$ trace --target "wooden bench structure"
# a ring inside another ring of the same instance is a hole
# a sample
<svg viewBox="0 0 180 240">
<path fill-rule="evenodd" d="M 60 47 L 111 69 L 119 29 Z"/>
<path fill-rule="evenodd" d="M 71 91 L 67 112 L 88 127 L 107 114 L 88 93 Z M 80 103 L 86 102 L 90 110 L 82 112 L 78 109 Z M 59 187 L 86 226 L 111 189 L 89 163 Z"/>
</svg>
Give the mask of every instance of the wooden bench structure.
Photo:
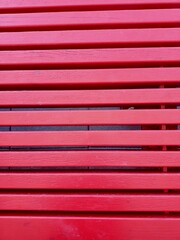
<svg viewBox="0 0 180 240">
<path fill-rule="evenodd" d="M 102 240 L 176 240 L 180 239 L 180 134 L 179 126 L 180 122 L 180 55 L 180 0 L 30 0 L 0 0 L 0 181 L 0 240 L 30 240 L 34 239 L 45 240 Z"/>
</svg>

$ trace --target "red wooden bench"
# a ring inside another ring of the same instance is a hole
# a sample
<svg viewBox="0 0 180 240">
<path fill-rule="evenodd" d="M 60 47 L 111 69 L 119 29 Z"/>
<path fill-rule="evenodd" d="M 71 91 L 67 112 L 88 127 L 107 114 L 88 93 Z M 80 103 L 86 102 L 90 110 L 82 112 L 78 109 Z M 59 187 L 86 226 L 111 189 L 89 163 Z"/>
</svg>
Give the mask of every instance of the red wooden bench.
<svg viewBox="0 0 180 240">
<path fill-rule="evenodd" d="M 79 239 L 88 240 L 159 240 L 180 240 L 180 133 L 178 129 L 180 122 L 180 70 L 180 0 L 56 0 L 10 0 L 0 0 L 0 142 L 0 240 L 54 240 L 58 239 L 65 240 Z"/>
</svg>

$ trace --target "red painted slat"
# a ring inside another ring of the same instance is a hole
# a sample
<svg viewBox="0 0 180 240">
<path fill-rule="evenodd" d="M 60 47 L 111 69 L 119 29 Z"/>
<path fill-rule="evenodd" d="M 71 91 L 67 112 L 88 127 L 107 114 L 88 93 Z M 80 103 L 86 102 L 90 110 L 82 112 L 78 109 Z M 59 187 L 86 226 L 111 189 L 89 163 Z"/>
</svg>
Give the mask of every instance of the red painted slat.
<svg viewBox="0 0 180 240">
<path fill-rule="evenodd" d="M 179 167 L 180 151 L 171 151 L 167 152 L 159 151 L 43 151 L 38 151 L 34 152 L 30 151 L 16 151 L 4 152 L 0 151 L 0 167 L 6 167 L 10 166 L 14 167 L 23 166 L 40 166 L 44 167 L 45 166 L 49 167 L 58 166 L 64 166 L 68 167 L 73 166 L 112 166 L 127 167 L 131 166 L 148 167 L 163 167 L 164 165 L 168 167 Z"/>
<path fill-rule="evenodd" d="M 80 88 L 91 87 L 106 87 L 129 86 L 133 86 L 141 84 L 145 85 L 156 84 L 180 84 L 180 68 L 177 67 L 173 68 L 142 68 L 141 70 L 137 69 L 92 69 L 70 70 L 38 70 L 38 75 L 35 70 L 13 71 L 0 71 L 0 86 L 2 87 L 15 88 L 19 87 L 28 88 L 45 88 L 49 89 L 51 86 L 60 87 L 72 88 L 76 87 Z"/>
<path fill-rule="evenodd" d="M 39 107 L 48 106 L 110 106 L 131 105 L 139 104 L 143 105 L 148 104 L 179 104 L 180 100 L 180 89 L 176 88 L 172 89 L 171 88 L 167 89 L 141 89 L 109 90 L 77 90 L 69 91 L 71 90 L 63 91 L 0 91 L 0 106 L 4 107 L 17 106 L 22 107 L 35 106 Z"/>
<path fill-rule="evenodd" d="M 95 9 L 93 10 L 102 9 L 117 9 L 148 8 L 179 7 L 180 5 L 179 0 L 124 0 L 98 0 L 94 1 L 88 0 L 84 1 L 82 0 L 71 1 L 73 0 L 64 0 L 58 1 L 60 0 L 35 0 L 37 1 L 29 0 L 30 1 L 16 0 L 17 1 L 11 0 L 12 1 L 1 0 L 0 7 L 0 11 L 3 12 L 10 12 L 33 11 L 51 11 L 56 10 L 54 11 L 60 10 L 58 11 L 71 10 L 86 10 Z"/>
<path fill-rule="evenodd" d="M 97 47 L 122 47 L 151 46 L 175 46 L 179 45 L 180 37 L 180 28 L 159 28 L 157 29 L 122 29 L 104 30 L 100 30 L 62 31 L 52 31 L 49 35 L 49 31 L 33 32 L 6 32 L 0 33 L 0 49 L 4 50 L 7 49 L 34 49 L 57 48 L 74 48 Z"/>
<path fill-rule="evenodd" d="M 95 67 L 95 68 L 108 66 L 119 67 L 146 66 L 168 66 L 180 64 L 180 47 L 173 47 L 175 48 L 167 47 L 160 48 L 130 48 L 98 49 L 87 49 L 55 50 L 35 50 L 13 51 L 0 51 L 0 68 L 2 69 L 11 68 L 15 69 L 38 68 L 78 68 Z"/>
<path fill-rule="evenodd" d="M 3 146 L 90 146 L 139 146 L 137 145 L 145 146 L 147 145 L 154 146 L 158 145 L 159 146 L 167 145 L 172 146 L 180 145 L 180 130 L 160 130 L 162 131 L 154 130 L 146 130 L 142 131 L 138 130 L 130 131 L 132 130 L 114 131 L 108 130 L 110 131 L 44 131 L 6 132 L 0 132 L 0 145 Z"/>
<path fill-rule="evenodd" d="M 132 173 L 100 172 L 79 172 L 73 173 L 75 172 L 45 173 L 40 173 L 36 172 L 32 173 L 14 173 L 10 172 L 8 173 L 0 173 L 0 188 L 3 189 L 77 189 L 89 189 L 93 190 L 104 189 L 112 190 L 114 189 L 118 190 L 131 189 L 142 189 L 146 190 L 153 189 L 180 189 L 180 173 Z"/>
<path fill-rule="evenodd" d="M 54 125 L 58 126 L 63 125 L 118 125 L 131 124 L 135 125 L 140 124 L 180 124 L 180 109 L 165 109 L 163 110 L 121 110 L 95 110 L 87 111 L 89 110 L 54 111 L 0 111 L 0 126 L 45 126 Z"/>
<path fill-rule="evenodd" d="M 24 210 L 33 211 L 64 211 L 68 212 L 75 211 L 87 211 L 98 212 L 102 211 L 109 212 L 118 211 L 122 212 L 141 211 L 152 212 L 159 211 L 168 211 L 175 212 L 180 211 L 180 195 L 176 195 L 172 194 L 171 195 L 159 194 L 96 194 L 74 194 L 49 194 L 45 193 L 41 194 L 30 194 L 32 193 L 24 194 L 13 194 L 15 193 L 7 194 L 1 193 L 0 198 L 0 210 L 11 210 L 26 211 Z"/>
<path fill-rule="evenodd" d="M 98 11 L 93 11 L 65 12 L 59 12 L 37 13 L 6 14 L 0 14 L 0 30 L 3 31 L 35 30 L 64 29 L 81 29 L 114 28 L 118 28 L 122 27 L 124 28 L 151 27 L 178 27 L 180 23 L 180 9 L 150 9 L 146 10 L 130 10 Z"/>
<path fill-rule="evenodd" d="M 13 216 L 9 215 L 7 216 L 1 216 L 0 220 L 1 240 L 15 240 L 14 236 L 20 240 L 25 240 L 40 239 L 47 240 L 53 237 L 57 239 L 67 240 L 78 239 L 92 240 L 94 238 L 98 240 L 106 239 L 117 240 L 117 237 L 122 240 L 145 240 L 159 240 L 159 234 L 165 240 L 173 239 L 174 240 L 179 238 L 180 232 L 180 219 L 175 217 L 132 217 L 128 216 L 124 217 L 114 216 L 115 217 L 103 216 L 99 217 L 95 216 L 88 217 L 88 216 L 75 217 L 71 216 L 65 216 L 61 215 L 57 216 Z"/>
</svg>

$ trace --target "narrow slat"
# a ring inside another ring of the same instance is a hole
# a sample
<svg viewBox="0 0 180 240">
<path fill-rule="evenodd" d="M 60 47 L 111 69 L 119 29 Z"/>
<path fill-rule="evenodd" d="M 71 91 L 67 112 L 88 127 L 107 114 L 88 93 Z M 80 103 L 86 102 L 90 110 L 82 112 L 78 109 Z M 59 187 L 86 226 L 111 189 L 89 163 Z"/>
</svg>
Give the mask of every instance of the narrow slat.
<svg viewBox="0 0 180 240">
<path fill-rule="evenodd" d="M 0 17 L 0 30 L 3 31 L 36 30 L 63 29 L 84 29 L 111 28 L 118 28 L 122 27 L 126 28 L 149 27 L 179 27 L 180 19 L 180 9 L 149 9 L 147 10 L 130 10 L 100 11 L 93 11 L 65 12 L 59 12 L 37 13 L 6 14 L 2 14 Z"/>
<path fill-rule="evenodd" d="M 99 212 L 103 211 L 107 212 L 122 211 L 120 212 L 137 211 L 153 212 L 168 211 L 175 212 L 180 211 L 180 195 L 176 195 L 172 194 L 171 195 L 157 194 L 100 194 L 63 194 L 30 194 L 32 193 L 24 194 L 21 193 L 17 194 L 12 193 L 8 194 L 1 193 L 0 198 L 0 210 L 29 211 L 64 211 L 68 212 L 75 211 L 86 211 Z"/>
<path fill-rule="evenodd" d="M 26 1 L 18 0 L 14 1 L 14 0 L 9 1 L 5 0 L 1 0 L 0 7 L 0 11 L 3 12 L 12 12 L 35 11 L 65 11 L 70 10 L 68 11 L 79 10 L 84 10 L 111 9 L 126 9 L 147 8 L 151 8 L 176 7 L 180 7 L 179 0 L 145 0 L 99 0 L 94 1 L 86 0 L 87 1 L 79 0 L 74 1 L 70 0 L 69 1 L 65 0 L 60 0 L 62 1 L 56 0 L 51 1 L 43 0 L 34 1 L 32 0 Z"/>
<path fill-rule="evenodd" d="M 173 239 L 178 239 L 180 235 L 180 219 L 175 217 L 132 217 L 128 216 L 122 217 L 116 216 L 112 217 L 108 216 L 90 216 L 92 217 L 84 216 L 62 216 L 64 215 L 56 216 L 27 216 L 10 215 L 6 216 L 0 216 L 0 220 L 1 240 L 15 240 L 14 236 L 20 240 L 31 240 L 35 238 L 44 240 L 52 238 L 52 235 L 55 239 L 68 240 L 76 239 L 80 238 L 88 240 L 92 240 L 93 238 L 97 240 L 102 240 L 102 236 L 106 238 L 106 239 L 117 240 L 117 236 L 123 240 L 145 240 L 159 240 L 159 236 L 157 233 L 161 234 L 162 239 L 166 240 Z"/>
<path fill-rule="evenodd" d="M 143 105 L 148 104 L 179 104 L 180 100 L 180 89 L 178 88 L 170 89 L 172 88 L 166 89 L 141 89 L 109 90 L 91 90 L 55 91 L 0 91 L 0 107 L 11 107 L 15 106 L 24 107 L 36 106 L 38 107 L 49 106 L 86 106 L 107 106 L 134 105 L 139 104 Z"/>
<path fill-rule="evenodd" d="M 164 130 L 160 131 L 154 130 L 146 130 L 142 131 L 138 130 L 130 131 L 132 130 L 114 131 L 108 130 L 110 131 L 36 131 L 4 132 L 0 132 L 0 145 L 3 146 L 90 146 L 139 146 L 137 145 L 145 146 L 147 145 L 154 146 L 158 145 L 159 146 L 167 145 L 172 146 L 180 145 L 180 130 Z"/>
<path fill-rule="evenodd" d="M 89 67 L 93 68 L 104 67 L 108 66 L 109 67 L 131 67 L 136 66 L 141 67 L 150 66 L 175 66 L 180 64 L 180 47 L 173 47 L 175 48 L 165 47 L 167 48 L 161 47 L 163 48 L 130 48 L 96 49 L 87 49 L 55 50 L 41 50 L 7 51 L 0 51 L 0 68 L 3 69 L 10 68 L 14 69 L 49 68 L 84 68 Z"/>
<path fill-rule="evenodd" d="M 73 87 L 83 88 L 92 86 L 97 88 L 104 87 L 133 86 L 141 84 L 145 85 L 156 84 L 173 84 L 180 85 L 180 68 L 176 67 L 177 68 L 142 68 L 141 70 L 133 68 L 131 69 L 97 69 L 65 70 L 38 70 L 38 74 L 35 70 L 13 71 L 0 71 L 0 87 L 15 88 L 19 87 L 26 88 L 43 88 L 58 87 L 75 88 Z"/>
<path fill-rule="evenodd" d="M 50 126 L 57 125 L 55 126 L 72 125 L 122 125 L 153 124 L 180 124 L 180 109 L 165 109 L 163 110 L 102 110 L 92 110 L 90 111 L 86 110 L 60 111 L 0 111 L 0 126 Z"/>
<path fill-rule="evenodd" d="M 40 166 L 45 167 L 64 166 L 68 167 L 75 166 L 112 166 L 127 167 L 131 166 L 144 167 L 161 167 L 165 166 L 170 167 L 179 167 L 180 165 L 179 161 L 180 157 L 180 151 L 171 151 L 167 152 L 159 151 L 38 151 L 34 152 L 30 151 L 12 151 L 10 152 L 0 152 L 0 167 L 9 167 L 7 166 L 16 167 L 20 166 L 22 167 L 29 166 L 36 167 Z"/>
<path fill-rule="evenodd" d="M 34 49 L 57 48 L 74 48 L 97 47 L 122 47 L 151 46 L 175 46 L 179 45 L 180 37 L 180 28 L 161 28 L 159 29 L 124 29 L 104 30 L 66 31 L 52 31 L 50 35 L 48 31 L 34 32 L 6 32 L 0 34 L 0 49 L 4 50 L 7 49 Z"/>
<path fill-rule="evenodd" d="M 75 172 L 47 173 L 37 173 L 39 172 L 31 173 L 8 173 L 0 173 L 0 188 L 3 189 L 66 189 L 64 190 L 71 189 L 75 190 L 84 189 L 89 189 L 93 190 L 104 189 L 113 190 L 136 189 L 134 190 L 141 189 L 147 190 L 150 189 L 180 189 L 180 173 L 163 173 L 126 173 L 106 172 L 102 173 L 94 172 L 85 173 L 81 172 L 73 173 Z"/>
</svg>

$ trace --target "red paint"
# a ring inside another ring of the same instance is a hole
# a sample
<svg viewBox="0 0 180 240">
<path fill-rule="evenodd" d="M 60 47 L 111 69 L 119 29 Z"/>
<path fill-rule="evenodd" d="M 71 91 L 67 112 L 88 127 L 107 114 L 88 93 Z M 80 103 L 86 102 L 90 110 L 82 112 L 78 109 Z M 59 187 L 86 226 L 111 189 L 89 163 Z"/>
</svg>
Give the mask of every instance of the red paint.
<svg viewBox="0 0 180 240">
<path fill-rule="evenodd" d="M 132 190 L 141 189 L 145 190 L 154 189 L 161 189 L 165 188 L 172 189 L 180 189 L 180 173 L 169 173 L 165 174 L 159 173 L 135 173 L 109 172 L 92 172 L 67 172 L 63 171 L 63 172 L 54 173 L 48 172 L 43 173 L 39 172 L 27 173 L 29 172 L 19 173 L 0 173 L 0 188 L 3 189 L 59 189 L 67 190 L 65 189 L 84 190 L 96 190 L 100 189 L 107 190 L 125 190 L 134 189 Z"/>
<path fill-rule="evenodd" d="M 97 69 L 65 70 L 38 70 L 38 75 L 36 70 L 10 71 L 0 71 L 0 86 L 5 87 L 9 89 L 19 88 L 28 89 L 35 88 L 33 89 L 44 88 L 51 89 L 51 87 L 60 88 L 68 88 L 72 89 L 77 88 L 95 88 L 122 87 L 126 86 L 130 87 L 141 86 L 141 85 L 145 86 L 158 85 L 162 83 L 169 85 L 178 85 L 180 81 L 180 67 L 167 68 L 163 67 L 164 68 L 142 68 L 140 72 L 138 68 L 122 69 Z"/>
<path fill-rule="evenodd" d="M 54 126 L 74 125 L 72 126 L 79 125 L 123 125 L 158 124 L 179 124 L 180 116 L 180 111 L 177 109 L 173 109 L 169 110 L 167 109 L 163 111 L 159 110 L 90 110 L 92 111 L 84 110 L 58 111 L 14 111 L 0 112 L 0 126 L 51 126 L 56 125 Z"/>
<path fill-rule="evenodd" d="M 23 51 L 0 51 L 0 68 L 3 69 L 30 69 L 57 68 L 89 68 L 114 67 L 144 67 L 148 66 L 150 67 L 165 66 L 169 66 L 176 65 L 180 63 L 180 47 L 176 47 L 172 48 L 168 47 L 164 47 L 160 48 L 117 48 L 109 49 L 111 48 L 103 49 L 105 48 L 97 49 L 86 49 L 54 50 L 37 50 L 29 51 L 31 50 Z"/>
<path fill-rule="evenodd" d="M 0 135 L 0 240 L 28 240 L 37 239 L 42 240 L 69 239 L 90 240 L 140 240 L 179 239 L 180 209 L 180 150 L 180 131 L 177 127 L 180 123 L 180 110 L 176 108 L 180 103 L 180 8 L 180 0 L 85 0 L 41 0 L 33 1 L 15 0 L 0 0 L 0 107 L 5 109 L 0 111 L 0 124 L 1 128 Z M 27 128 L 16 129 L 14 126 L 88 126 L 88 130 L 74 131 L 70 130 L 54 131 Z M 135 125 L 139 125 L 139 130 L 92 129 L 93 125 L 104 126 Z M 42 108 L 47 107 L 70 107 L 80 107 L 80 110 L 57 109 L 31 110 L 26 107 Z M 43 150 L 42 146 L 68 146 L 85 147 L 80 150 L 73 148 L 59 148 Z M 91 109 L 87 107 L 117 107 L 114 109 Z M 130 150 L 110 147 L 135 146 Z"/>
<path fill-rule="evenodd" d="M 149 9 L 147 10 L 127 10 L 121 11 L 117 10 L 113 11 L 100 11 L 60 12 L 36 13 L 9 14 L 2 14 L 0 17 L 0 23 L 1 21 L 0 30 L 3 31 L 38 30 L 42 30 L 79 29 L 90 29 L 113 28 L 119 28 L 160 27 L 178 27 L 180 22 L 180 9 Z"/>
<path fill-rule="evenodd" d="M 10 151 L 8 152 L 0 152 L 0 167 L 6 167 L 13 166 L 11 167 L 26 166 L 31 166 L 35 167 L 40 166 L 44 167 L 63 166 L 69 167 L 74 166 L 101 166 L 132 167 L 162 167 L 165 165 L 169 167 L 178 167 L 179 165 L 180 151 L 34 151 L 36 152 L 30 151 Z"/>
<path fill-rule="evenodd" d="M 19 216 L 15 215 L 3 216 L 0 217 L 0 224 L 1 236 L 3 240 L 14 240 L 14 236 L 21 240 L 25 239 L 30 240 L 35 237 L 35 238 L 48 240 L 53 237 L 56 239 L 68 240 L 75 239 L 81 239 L 90 240 L 94 238 L 98 240 L 105 239 L 117 240 L 117 236 L 124 240 L 137 240 L 135 239 L 144 240 L 144 239 L 151 240 L 159 240 L 159 235 L 156 233 L 161 233 L 161 237 L 165 240 L 168 240 L 172 238 L 177 239 L 179 238 L 180 232 L 179 226 L 180 222 L 179 218 L 175 217 L 133 217 L 126 215 L 124 217 L 115 215 L 115 216 L 108 215 L 104 216 L 95 216 L 91 215 L 79 216 L 65 216 L 62 214 L 48 217 L 46 216 L 35 216 L 31 215 Z"/>
<path fill-rule="evenodd" d="M 160 131 L 150 130 L 145 131 L 135 130 L 112 131 L 107 131 L 32 131 L 4 132 L 0 132 L 0 145 L 3 146 L 140 146 L 148 146 L 146 145 L 155 146 L 161 146 L 165 145 L 174 146 L 180 145 L 180 130 L 165 130 Z"/>
<path fill-rule="evenodd" d="M 95 106 L 115 106 L 128 105 L 133 106 L 137 104 L 139 105 L 162 104 L 178 104 L 180 101 L 180 88 L 170 88 L 168 89 L 148 89 L 147 88 L 145 92 L 144 89 L 106 90 L 90 90 L 58 91 L 0 91 L 0 107 L 28 107 L 32 106 L 37 107 L 53 107 L 57 107 L 68 106 L 73 107 L 78 106 L 82 107 Z"/>
<path fill-rule="evenodd" d="M 50 35 L 48 31 L 22 32 L 6 32 L 0 34 L 0 49 L 17 49 L 38 49 L 61 48 L 78 48 L 117 47 L 134 47 L 139 46 L 143 47 L 150 46 L 177 46 L 180 39 L 180 28 L 165 28 L 155 29 L 149 28 L 151 29 L 132 29 L 94 30 L 84 31 L 80 30 L 72 31 L 52 31 Z"/>
<path fill-rule="evenodd" d="M 179 0 L 124 0 L 99 0 L 93 1 L 89 0 L 83 1 L 85 0 L 78 0 L 74 1 L 70 0 L 69 1 L 65 0 L 60 0 L 62 1 L 56 0 L 38 0 L 34 2 L 33 0 L 26 1 L 18 0 L 15 1 L 11 0 L 12 1 L 1 0 L 0 7 L 1 12 L 25 12 L 48 11 L 68 11 L 86 10 L 109 9 L 131 9 L 158 8 L 179 7 L 180 5 Z"/>
</svg>

